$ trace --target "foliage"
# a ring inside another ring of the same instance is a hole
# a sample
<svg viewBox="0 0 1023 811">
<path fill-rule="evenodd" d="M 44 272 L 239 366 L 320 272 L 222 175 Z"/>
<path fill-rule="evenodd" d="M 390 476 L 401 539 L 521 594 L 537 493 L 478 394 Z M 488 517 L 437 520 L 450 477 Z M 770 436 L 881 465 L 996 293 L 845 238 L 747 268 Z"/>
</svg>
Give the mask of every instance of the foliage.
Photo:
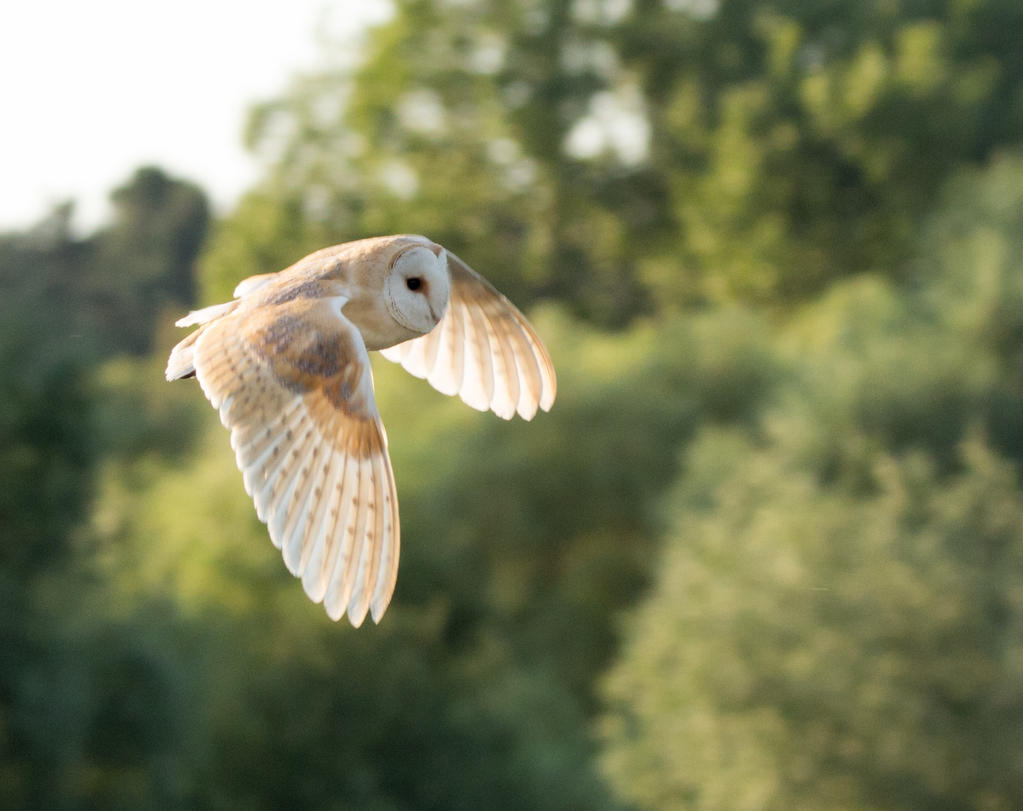
<svg viewBox="0 0 1023 811">
<path fill-rule="evenodd" d="M 37 573 L 36 556 L 60 555 L 70 531 L 87 505 L 90 466 L 96 449 L 89 438 L 89 392 L 81 334 L 74 333 L 70 296 L 61 296 L 61 279 L 81 257 L 81 246 L 69 238 L 65 229 L 67 212 L 58 212 L 52 219 L 25 236 L 0 238 L 0 321 L 3 331 L 0 343 L 0 501 L 0 535 L 21 540 L 19 544 L 4 544 L 0 552 L 2 577 L 16 579 Z"/>
<path fill-rule="evenodd" d="M 91 401 L 82 347 L 67 330 L 69 299 L 59 295 L 59 280 L 80 255 L 79 248 L 67 235 L 67 211 L 63 210 L 29 234 L 0 238 L 0 465 L 0 599 L 0 805 L 25 805 L 38 787 L 31 775 L 57 756 L 52 747 L 34 745 L 37 732 L 29 707 L 39 702 L 24 698 L 51 651 L 57 630 L 40 617 L 34 586 L 68 563 L 72 538 L 89 509 L 92 469 L 97 449 L 89 436 Z"/>
<path fill-rule="evenodd" d="M 915 235 L 950 167 L 961 161 L 984 160 L 997 146 L 1023 137 L 1023 63 L 1010 42 L 998 33 L 1023 23 L 1019 4 L 997 0 L 963 3 L 934 0 L 902 4 L 871 2 L 665 2 L 642 0 L 617 25 L 623 65 L 639 76 L 652 122 L 650 147 L 667 195 L 673 230 L 682 234 L 647 265 L 646 279 L 661 299 L 700 298 L 791 303 L 817 292 L 834 279 L 867 270 L 896 276 L 915 247 Z"/>
<path fill-rule="evenodd" d="M 779 441 L 760 448 L 733 434 L 708 432 L 691 448 L 686 479 L 672 496 L 673 527 L 656 588 L 637 614 L 622 658 L 607 683 L 613 713 L 603 727 L 609 743 L 605 766 L 627 798 L 646 808 L 1013 808 L 1023 790 L 1019 761 L 1023 704 L 1020 680 L 1023 567 L 1023 527 L 1017 476 L 978 437 L 962 445 L 961 471 L 942 477 L 924 453 L 867 453 L 854 485 L 831 484 L 823 470 Z"/>
<path fill-rule="evenodd" d="M 207 231 L 210 214 L 205 194 L 193 184 L 171 178 L 160 169 L 148 167 L 138 170 L 128 182 L 111 193 L 114 210 L 114 222 L 92 238 L 94 255 L 88 273 L 88 290 L 96 326 L 106 332 L 113 347 L 122 351 L 142 353 L 150 349 L 157 319 L 173 308 L 181 308 L 195 301 L 195 263 Z"/>
<path fill-rule="evenodd" d="M 133 617 L 121 624 L 75 614 L 85 582 L 79 559 L 100 458 L 121 441 L 124 448 L 153 439 L 156 410 L 134 414 L 135 437 L 125 437 L 126 424 L 107 401 L 92 369 L 98 351 L 114 346 L 134 350 L 127 329 L 148 344 L 159 308 L 158 290 L 184 296 L 181 277 L 190 274 L 188 252 L 195 253 L 195 219 L 162 222 L 167 209 L 146 213 L 148 196 L 135 194 L 150 181 L 170 193 L 184 188 L 159 172 L 142 172 L 118 193 L 122 212 L 168 229 L 163 247 L 186 265 L 157 260 L 158 246 L 145 242 L 136 258 L 121 252 L 122 269 L 148 267 L 149 281 L 123 275 L 108 297 L 95 264 L 120 238 L 129 243 L 138 237 L 138 223 L 83 239 L 72 234 L 70 206 L 60 207 L 34 230 L 0 236 L 0 538 L 0 761 L 0 805 L 12 807 L 76 807 L 87 799 L 97 805 L 162 805 L 177 777 L 167 771 L 167 753 L 186 737 L 174 723 L 187 717 L 180 695 L 192 676 L 186 669 L 167 669 L 163 647 L 173 629 L 163 636 L 146 621 Z M 107 312 L 96 307 L 99 300 L 131 309 L 134 322 L 106 322 Z M 156 620 L 156 612 L 145 607 L 138 612 Z"/>
<path fill-rule="evenodd" d="M 1019 454 L 1010 416 L 1002 411 L 1019 385 L 1018 342 L 1003 339 L 1005 322 L 1018 318 L 1010 305 L 1023 265 L 1000 247 L 1023 233 L 1018 159 L 1002 158 L 984 172 L 958 177 L 925 235 L 941 235 L 922 252 L 917 286 L 903 291 L 871 278 L 839 285 L 791 323 L 778 348 L 795 363 L 794 373 L 754 432 L 706 430 L 692 443 L 667 506 L 671 524 L 656 585 L 631 619 L 622 656 L 606 681 L 605 768 L 624 797 L 642 807 L 745 808 L 1013 808 L 1023 792 L 1020 677 L 1023 576 L 1023 518 L 1017 469 L 1003 454 Z"/>
</svg>

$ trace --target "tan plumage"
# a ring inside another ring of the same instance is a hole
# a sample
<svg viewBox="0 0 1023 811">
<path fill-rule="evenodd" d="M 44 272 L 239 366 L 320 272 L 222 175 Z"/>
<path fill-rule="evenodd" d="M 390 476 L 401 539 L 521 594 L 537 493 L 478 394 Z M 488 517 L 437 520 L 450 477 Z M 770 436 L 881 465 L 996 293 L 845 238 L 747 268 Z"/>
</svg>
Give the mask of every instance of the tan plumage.
<svg viewBox="0 0 1023 811">
<path fill-rule="evenodd" d="M 166 371 L 169 381 L 193 375 L 231 433 L 231 442 L 247 490 L 290 572 L 302 579 L 304 590 L 336 620 L 346 613 L 353 625 L 360 625 L 368 612 L 378 622 L 391 599 L 397 574 L 400 535 L 397 499 L 385 432 L 375 405 L 368 350 L 378 350 L 445 394 L 458 394 L 468 405 L 509 419 L 516 413 L 528 420 L 554 403 L 557 382 L 549 355 L 525 317 L 501 294 L 454 255 L 421 236 L 403 235 L 356 241 L 315 252 L 281 272 L 254 276 L 237 285 L 234 301 L 197 310 L 176 323 L 180 326 L 201 325 L 172 350 Z"/>
</svg>

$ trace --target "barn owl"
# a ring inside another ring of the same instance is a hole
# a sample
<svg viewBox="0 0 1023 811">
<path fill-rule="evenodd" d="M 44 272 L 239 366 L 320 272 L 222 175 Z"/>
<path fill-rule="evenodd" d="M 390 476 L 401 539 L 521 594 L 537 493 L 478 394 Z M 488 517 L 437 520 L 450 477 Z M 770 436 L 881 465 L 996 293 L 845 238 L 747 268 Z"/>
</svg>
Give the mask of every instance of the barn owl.
<svg viewBox="0 0 1023 811">
<path fill-rule="evenodd" d="M 234 290 L 234 300 L 195 311 L 176 322 L 179 327 L 200 326 L 172 349 L 166 372 L 168 381 L 194 376 L 227 428 L 246 489 L 290 572 L 301 579 L 306 594 L 336 621 L 345 614 L 358 627 L 368 613 L 379 623 L 395 587 L 399 552 L 398 503 L 385 432 L 375 402 L 368 350 L 376 350 L 445 394 L 457 394 L 470 406 L 510 420 L 516 413 L 526 420 L 553 405 L 557 388 L 551 358 L 533 328 L 513 304 L 451 252 L 419 235 L 397 235 L 355 241 L 317 251 L 284 270 L 247 278 Z"/>
</svg>

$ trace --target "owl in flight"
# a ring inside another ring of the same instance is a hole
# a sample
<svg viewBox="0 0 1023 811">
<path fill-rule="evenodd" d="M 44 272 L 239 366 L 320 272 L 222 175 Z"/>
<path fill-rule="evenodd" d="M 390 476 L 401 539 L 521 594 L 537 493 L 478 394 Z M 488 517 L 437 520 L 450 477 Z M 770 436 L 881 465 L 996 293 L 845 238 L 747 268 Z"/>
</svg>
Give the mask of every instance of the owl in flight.
<svg viewBox="0 0 1023 811">
<path fill-rule="evenodd" d="M 194 376 L 227 428 L 246 489 L 290 571 L 301 579 L 307 595 L 337 621 L 346 612 L 352 625 L 360 626 L 368 611 L 378 623 L 394 591 L 399 555 L 398 505 L 385 431 L 376 407 L 368 350 L 377 350 L 445 394 L 457 394 L 471 407 L 509 419 L 516 413 L 527 420 L 552 406 L 556 391 L 555 373 L 548 352 L 519 309 L 457 257 L 421 235 L 397 235 L 355 241 L 317 251 L 282 271 L 249 277 L 237 286 L 233 301 L 197 310 L 176 322 L 179 327 L 201 325 L 172 349 L 166 372 L 168 381 Z"/>
</svg>

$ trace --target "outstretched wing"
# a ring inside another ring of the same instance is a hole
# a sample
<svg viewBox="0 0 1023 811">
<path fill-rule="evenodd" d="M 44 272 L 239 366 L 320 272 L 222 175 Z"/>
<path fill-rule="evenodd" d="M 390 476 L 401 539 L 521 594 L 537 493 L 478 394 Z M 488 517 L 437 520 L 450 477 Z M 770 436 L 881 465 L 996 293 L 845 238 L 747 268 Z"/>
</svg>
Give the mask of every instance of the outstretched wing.
<svg viewBox="0 0 1023 811">
<path fill-rule="evenodd" d="M 246 488 L 289 570 L 300 578 L 310 599 L 324 603 L 328 615 L 336 621 L 346 612 L 353 625 L 360 625 L 369 610 L 378 622 L 394 592 L 399 550 L 398 506 L 385 433 L 375 405 L 369 359 L 360 333 L 341 312 L 344 298 L 299 300 L 248 310 L 243 317 L 231 313 L 205 326 L 192 348 L 196 375 L 204 392 L 228 428 Z"/>
<path fill-rule="evenodd" d="M 463 401 L 477 410 L 490 410 L 506 420 L 517 413 L 526 420 L 532 419 L 538 407 L 549 411 L 556 396 L 556 378 L 552 362 L 542 342 L 521 312 L 504 296 L 451 252 L 447 252 L 451 284 L 451 295 L 446 313 L 434 329 L 425 335 L 383 350 L 384 357 L 400 364 L 413 375 L 426 379 L 436 390 L 449 395 L 458 394 Z"/>
</svg>

